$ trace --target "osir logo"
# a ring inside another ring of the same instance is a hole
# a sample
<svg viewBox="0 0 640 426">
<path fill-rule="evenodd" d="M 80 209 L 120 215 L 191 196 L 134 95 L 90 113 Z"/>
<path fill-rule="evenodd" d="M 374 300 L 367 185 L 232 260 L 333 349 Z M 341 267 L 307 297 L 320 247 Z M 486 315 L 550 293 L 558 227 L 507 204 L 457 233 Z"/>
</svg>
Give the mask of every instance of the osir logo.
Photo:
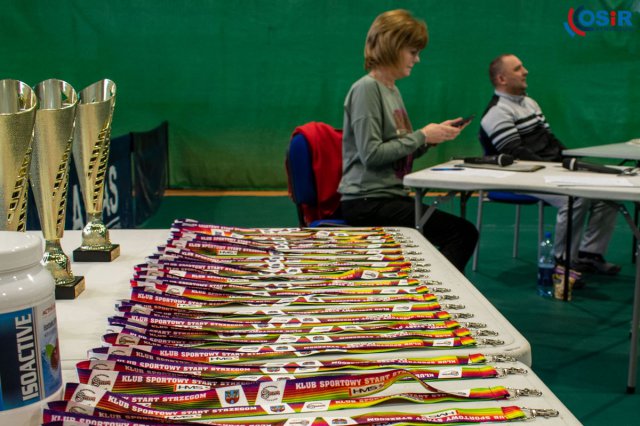
<svg viewBox="0 0 640 426">
<path fill-rule="evenodd" d="M 567 19 L 564 23 L 564 27 L 570 36 L 574 37 L 577 35 L 581 37 L 585 37 L 587 32 L 600 31 L 631 31 L 635 30 L 632 20 L 632 12 L 628 10 L 594 10 L 586 9 L 583 5 L 575 9 L 569 8 Z"/>
</svg>

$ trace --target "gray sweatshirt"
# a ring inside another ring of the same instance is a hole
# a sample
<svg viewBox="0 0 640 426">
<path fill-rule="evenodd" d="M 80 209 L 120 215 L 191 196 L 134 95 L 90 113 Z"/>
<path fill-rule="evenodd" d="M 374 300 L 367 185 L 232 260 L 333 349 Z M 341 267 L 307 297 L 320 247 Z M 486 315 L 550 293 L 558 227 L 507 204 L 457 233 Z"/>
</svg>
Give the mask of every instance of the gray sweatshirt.
<svg viewBox="0 0 640 426">
<path fill-rule="evenodd" d="M 353 84 L 346 98 L 344 106 L 343 139 L 343 175 L 338 190 L 342 195 L 341 200 L 348 200 L 369 197 L 407 196 L 407 192 L 402 183 L 402 178 L 410 171 L 412 160 L 427 151 L 424 135 L 419 131 L 413 131 L 400 94 L 397 88 L 390 89 L 368 75 L 366 75 Z"/>
</svg>

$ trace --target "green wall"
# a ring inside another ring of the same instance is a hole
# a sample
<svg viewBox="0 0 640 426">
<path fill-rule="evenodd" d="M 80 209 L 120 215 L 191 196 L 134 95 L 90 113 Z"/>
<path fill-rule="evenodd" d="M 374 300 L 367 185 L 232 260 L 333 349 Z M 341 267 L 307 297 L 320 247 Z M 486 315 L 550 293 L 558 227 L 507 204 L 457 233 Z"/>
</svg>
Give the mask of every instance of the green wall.
<svg viewBox="0 0 640 426">
<path fill-rule="evenodd" d="M 418 0 L 414 1 L 352 0 L 181 0 L 30 1 L 0 0 L 0 64 L 0 78 L 15 78 L 32 85 L 51 77 L 67 80 L 78 90 L 100 79 L 109 78 L 117 83 L 117 98 L 112 135 L 150 129 L 166 118 L 170 124 L 170 182 L 173 187 L 232 189 L 272 189 L 285 188 L 284 155 L 292 129 L 308 121 L 322 121 L 342 127 L 342 101 L 351 84 L 363 74 L 362 53 L 365 34 L 374 17 L 385 10 L 404 7 L 428 22 L 431 40 L 411 78 L 398 82 L 414 127 L 472 113 L 481 115 L 492 93 L 486 71 L 489 61 L 500 53 L 515 52 L 529 70 L 529 94 L 540 103 L 555 133 L 570 147 L 620 142 L 640 136 L 640 1 L 480 0 Z M 631 32 L 588 32 L 586 37 L 571 38 L 563 28 L 570 6 L 591 9 L 633 10 Z M 457 139 L 432 151 L 414 167 L 423 167 L 456 156 L 480 155 L 477 120 Z"/>
</svg>

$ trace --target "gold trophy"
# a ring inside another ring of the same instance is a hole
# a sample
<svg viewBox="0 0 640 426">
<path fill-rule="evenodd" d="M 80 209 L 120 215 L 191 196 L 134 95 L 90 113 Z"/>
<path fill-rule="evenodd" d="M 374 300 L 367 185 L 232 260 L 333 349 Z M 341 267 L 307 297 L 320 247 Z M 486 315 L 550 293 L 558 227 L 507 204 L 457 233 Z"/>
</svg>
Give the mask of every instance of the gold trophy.
<svg viewBox="0 0 640 426">
<path fill-rule="evenodd" d="M 84 88 L 79 94 L 79 102 L 77 108 L 73 147 L 73 156 L 79 180 L 87 217 L 87 222 L 82 232 L 82 245 L 72 253 L 74 261 L 83 262 L 110 262 L 119 256 L 120 246 L 110 242 L 108 229 L 102 220 L 103 193 L 109 152 L 111 124 L 115 103 L 116 85 L 111 80 L 105 79 Z"/>
<path fill-rule="evenodd" d="M 0 230 L 13 231 L 24 231 L 26 227 L 26 215 L 28 191 L 28 183 L 37 99 L 31 88 L 23 82 L 11 79 L 0 80 Z"/>
<path fill-rule="evenodd" d="M 39 107 L 36 113 L 30 180 L 45 241 L 43 263 L 46 269 L 50 271 L 56 283 L 55 299 L 75 299 L 85 288 L 84 276 L 73 276 L 70 267 L 70 261 L 67 255 L 63 252 L 60 241 L 64 231 L 67 193 L 69 178 L 69 167 L 77 102 L 77 94 L 72 86 L 62 80 L 50 79 L 38 84 L 34 90 L 38 100 Z"/>
</svg>

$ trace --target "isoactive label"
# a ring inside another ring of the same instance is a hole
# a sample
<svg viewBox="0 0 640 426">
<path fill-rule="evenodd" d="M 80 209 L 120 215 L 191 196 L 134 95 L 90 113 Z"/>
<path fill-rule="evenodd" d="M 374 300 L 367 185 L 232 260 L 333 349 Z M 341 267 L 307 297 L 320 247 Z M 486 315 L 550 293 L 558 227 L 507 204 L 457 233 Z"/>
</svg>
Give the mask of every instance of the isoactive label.
<svg viewBox="0 0 640 426">
<path fill-rule="evenodd" d="M 60 389 L 62 382 L 55 305 L 54 299 L 50 299 L 31 308 L 0 314 L 0 412 L 29 405 L 37 402 L 50 396 Z"/>
</svg>

